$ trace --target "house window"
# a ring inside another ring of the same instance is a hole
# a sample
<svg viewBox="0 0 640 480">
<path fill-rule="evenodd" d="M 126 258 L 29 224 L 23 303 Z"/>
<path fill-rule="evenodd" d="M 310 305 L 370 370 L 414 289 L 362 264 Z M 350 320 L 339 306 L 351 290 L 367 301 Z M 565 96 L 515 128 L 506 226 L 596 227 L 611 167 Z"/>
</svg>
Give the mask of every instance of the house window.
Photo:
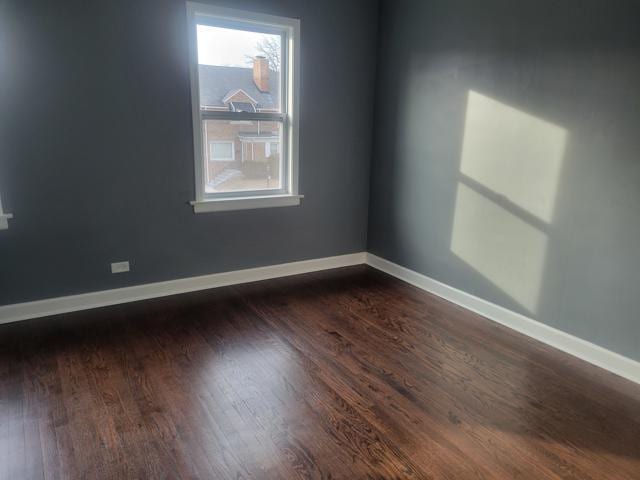
<svg viewBox="0 0 640 480">
<path fill-rule="evenodd" d="M 234 143 L 230 141 L 228 142 L 219 142 L 211 141 L 210 146 L 209 159 L 212 161 L 221 161 L 226 162 L 234 160 Z"/>
<path fill-rule="evenodd" d="M 196 181 L 196 199 L 192 203 L 196 212 L 297 205 L 301 197 L 298 193 L 298 118 L 299 20 L 241 11 L 188 2 L 187 6 L 189 18 L 191 77 Z"/>
<path fill-rule="evenodd" d="M 266 146 L 267 156 L 276 155 L 279 153 L 279 143 L 277 142 L 269 142 Z"/>
</svg>

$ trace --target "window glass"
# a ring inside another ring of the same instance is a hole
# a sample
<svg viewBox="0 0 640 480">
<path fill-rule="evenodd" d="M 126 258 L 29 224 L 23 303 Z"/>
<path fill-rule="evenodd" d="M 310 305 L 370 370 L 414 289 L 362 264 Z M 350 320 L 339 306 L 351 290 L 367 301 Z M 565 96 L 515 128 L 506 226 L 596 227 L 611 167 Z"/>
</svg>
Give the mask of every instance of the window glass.
<svg viewBox="0 0 640 480">
<path fill-rule="evenodd" d="M 234 157 L 233 146 L 233 142 L 211 142 L 211 159 L 221 161 L 233 161 Z"/>
<path fill-rule="evenodd" d="M 253 121 L 236 124 L 228 120 L 207 120 L 203 122 L 204 128 L 204 136 L 210 146 L 208 155 L 206 159 L 205 180 L 206 192 L 211 194 L 223 192 L 267 190 L 277 190 L 281 188 L 283 168 L 281 155 L 273 149 L 271 145 L 278 144 L 282 134 L 280 122 L 273 122 Z M 227 140 L 233 137 L 233 141 Z"/>
<path fill-rule="evenodd" d="M 212 111 L 259 112 L 281 112 L 281 70 L 282 44 L 280 35 L 217 27 L 198 24 L 197 29 L 198 57 L 201 108 Z"/>
</svg>

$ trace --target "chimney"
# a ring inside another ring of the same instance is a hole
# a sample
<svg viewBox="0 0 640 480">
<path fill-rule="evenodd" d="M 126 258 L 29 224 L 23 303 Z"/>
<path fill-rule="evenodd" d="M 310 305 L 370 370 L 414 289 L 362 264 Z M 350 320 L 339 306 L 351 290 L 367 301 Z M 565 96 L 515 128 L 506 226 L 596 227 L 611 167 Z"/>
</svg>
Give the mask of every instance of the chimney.
<svg viewBox="0 0 640 480">
<path fill-rule="evenodd" d="M 253 78 L 256 86 L 260 91 L 264 93 L 269 92 L 269 64 L 267 59 L 263 56 L 257 56 L 254 58 L 253 69 Z"/>
</svg>

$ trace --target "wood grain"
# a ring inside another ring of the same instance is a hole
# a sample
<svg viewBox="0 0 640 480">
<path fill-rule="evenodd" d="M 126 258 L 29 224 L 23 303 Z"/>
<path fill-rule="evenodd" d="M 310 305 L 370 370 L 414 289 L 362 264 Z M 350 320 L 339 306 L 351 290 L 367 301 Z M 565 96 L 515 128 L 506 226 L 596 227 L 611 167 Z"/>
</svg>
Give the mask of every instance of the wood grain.
<svg viewBox="0 0 640 480">
<path fill-rule="evenodd" d="M 0 479 L 175 479 L 594 479 L 640 479 L 640 387 L 369 268 L 359 266 L 64 315 L 0 327 Z"/>
</svg>

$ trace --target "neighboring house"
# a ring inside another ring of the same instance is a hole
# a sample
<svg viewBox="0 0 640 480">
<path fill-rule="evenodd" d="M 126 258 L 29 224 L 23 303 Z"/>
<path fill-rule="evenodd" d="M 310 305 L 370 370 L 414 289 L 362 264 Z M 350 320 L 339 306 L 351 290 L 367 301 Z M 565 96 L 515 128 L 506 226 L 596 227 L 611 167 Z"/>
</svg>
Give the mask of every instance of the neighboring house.
<svg viewBox="0 0 640 480">
<path fill-rule="evenodd" d="M 207 183 L 211 189 L 217 189 L 231 176 L 238 175 L 276 178 L 278 176 L 280 147 L 279 123 L 275 122 L 214 120 L 205 122 L 204 143 L 205 150 Z M 200 101 L 202 110 L 209 111 L 261 112 L 278 112 L 280 104 L 279 74 L 269 69 L 268 60 L 263 57 L 256 57 L 252 68 L 200 65 L 199 72 L 201 97 Z"/>
</svg>

